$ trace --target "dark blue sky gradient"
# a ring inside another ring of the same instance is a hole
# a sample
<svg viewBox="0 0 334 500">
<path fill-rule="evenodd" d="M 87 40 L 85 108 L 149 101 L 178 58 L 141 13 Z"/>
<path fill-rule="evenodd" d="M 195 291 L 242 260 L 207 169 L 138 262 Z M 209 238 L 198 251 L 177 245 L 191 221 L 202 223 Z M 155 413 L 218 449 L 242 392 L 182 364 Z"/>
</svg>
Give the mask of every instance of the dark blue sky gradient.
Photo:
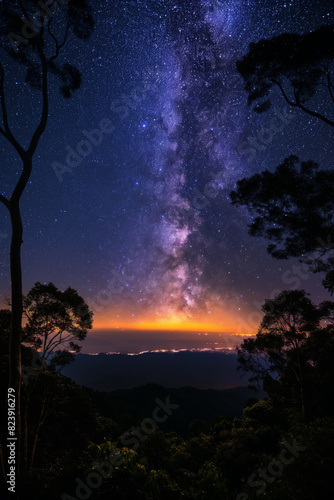
<svg viewBox="0 0 334 500">
<path fill-rule="evenodd" d="M 267 168 L 273 169 L 289 154 L 318 161 L 324 168 L 333 165 L 333 132 L 330 127 L 298 111 L 291 113 L 278 95 L 273 96 L 274 108 L 260 116 L 250 112 L 241 77 L 236 73 L 235 62 L 246 52 L 249 42 L 291 31 L 302 33 L 333 22 L 333 2 L 314 1 L 208 1 L 101 1 L 92 2 L 96 28 L 88 43 L 69 38 L 63 58 L 76 64 L 84 76 L 82 86 L 69 101 L 61 98 L 55 85 L 51 84 L 49 123 L 36 153 L 31 181 L 22 199 L 24 225 L 23 270 L 25 293 L 37 281 L 52 282 L 60 288 L 73 286 L 94 309 L 97 327 L 129 326 L 138 327 L 157 322 L 156 329 L 171 322 L 180 330 L 189 323 L 217 324 L 217 330 L 234 332 L 241 328 L 254 328 L 260 317 L 259 305 L 276 291 L 293 287 L 306 288 L 317 302 L 328 297 L 321 285 L 321 277 L 303 273 L 295 260 L 277 262 L 266 253 L 266 242 L 247 235 L 247 211 L 230 206 L 229 194 L 238 179 Z M 25 145 L 38 119 L 40 94 L 26 85 L 16 67 L 6 65 L 6 91 L 13 131 Z M 8 255 L 10 226 L 4 207 L 0 207 L 0 298 L 9 296 L 10 284 Z M 8 195 L 20 169 L 17 157 L 1 137 L 1 192 Z M 280 120 L 282 132 L 266 132 L 276 112 L 291 116 Z M 261 151 L 245 152 L 253 140 L 262 143 Z M 65 159 L 71 150 L 77 152 L 69 172 Z M 91 132 L 102 127 L 109 129 L 103 133 Z M 53 21 L 61 24 L 61 11 Z"/>
</svg>

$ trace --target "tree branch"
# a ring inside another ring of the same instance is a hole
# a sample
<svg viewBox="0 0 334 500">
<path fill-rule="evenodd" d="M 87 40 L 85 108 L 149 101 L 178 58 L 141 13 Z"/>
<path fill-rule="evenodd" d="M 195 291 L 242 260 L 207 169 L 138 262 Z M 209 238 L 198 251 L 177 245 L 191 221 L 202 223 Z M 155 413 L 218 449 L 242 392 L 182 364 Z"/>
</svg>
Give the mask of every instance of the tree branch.
<svg viewBox="0 0 334 500">
<path fill-rule="evenodd" d="M 328 72 L 326 73 L 328 85 L 327 86 L 331 97 L 333 102 L 334 102 L 334 96 L 332 90 L 331 86 L 332 88 L 333 86 L 331 82 L 330 75 Z"/>
<path fill-rule="evenodd" d="M 285 92 L 281 83 L 277 80 L 273 80 L 273 84 L 274 83 L 279 87 L 284 98 L 288 104 L 292 107 L 296 107 L 297 105 L 296 103 L 290 100 Z"/>
<path fill-rule="evenodd" d="M 334 126 L 334 121 L 331 120 L 326 117 L 320 113 L 311 110 L 307 108 L 302 104 L 299 102 L 294 102 L 289 99 L 283 88 L 281 84 L 278 80 L 273 80 L 274 83 L 279 87 L 284 98 L 288 104 L 292 107 L 296 107 L 302 110 L 311 116 L 318 118 L 327 124 Z"/>
<path fill-rule="evenodd" d="M 50 25 L 53 18 L 53 16 L 48 23 L 48 32 L 55 42 L 56 46 L 56 50 L 55 54 L 51 57 L 49 58 L 48 63 L 52 62 L 57 58 L 62 47 L 65 45 L 69 31 L 70 28 L 73 24 L 72 20 L 69 20 L 66 28 L 64 37 L 63 41 L 59 44 L 57 39 L 53 34 L 50 29 Z"/>
<path fill-rule="evenodd" d="M 0 202 L 2 202 L 6 207 L 7 208 L 9 209 L 10 203 L 9 201 L 4 195 L 0 194 Z"/>
<path fill-rule="evenodd" d="M 46 127 L 48 116 L 49 105 L 48 98 L 48 82 L 47 78 L 48 70 L 48 63 L 42 48 L 41 39 L 40 37 L 43 36 L 44 28 L 42 28 L 37 43 L 37 48 L 40 58 L 42 65 L 42 111 L 40 121 L 34 133 L 27 151 L 31 158 L 35 151 L 39 141 Z"/>
<path fill-rule="evenodd" d="M 4 83 L 4 70 L 2 65 L 0 62 L 0 96 L 2 115 L 3 119 L 4 129 L 1 128 L 0 132 L 13 146 L 17 152 L 20 156 L 22 158 L 24 151 L 22 147 L 15 138 L 10 129 L 8 119 L 7 109 L 5 100 Z"/>
</svg>

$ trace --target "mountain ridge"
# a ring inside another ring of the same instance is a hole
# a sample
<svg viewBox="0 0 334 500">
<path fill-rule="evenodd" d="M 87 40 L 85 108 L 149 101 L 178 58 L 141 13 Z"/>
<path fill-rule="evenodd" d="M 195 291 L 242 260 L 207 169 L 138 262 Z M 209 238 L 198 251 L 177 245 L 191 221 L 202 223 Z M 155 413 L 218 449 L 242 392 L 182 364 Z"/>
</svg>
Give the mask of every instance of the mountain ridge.
<svg viewBox="0 0 334 500">
<path fill-rule="evenodd" d="M 197 351 L 184 350 L 176 352 L 147 352 L 139 355 L 123 354 L 78 354 L 73 362 L 62 370 L 63 374 L 71 378 L 78 384 L 97 390 L 110 392 L 115 390 L 128 389 L 138 386 L 153 383 L 167 387 L 179 387 L 188 386 L 200 389 L 227 389 L 235 387 L 248 385 L 247 380 L 241 381 L 240 374 L 237 370 L 237 353 L 230 351 Z"/>
</svg>

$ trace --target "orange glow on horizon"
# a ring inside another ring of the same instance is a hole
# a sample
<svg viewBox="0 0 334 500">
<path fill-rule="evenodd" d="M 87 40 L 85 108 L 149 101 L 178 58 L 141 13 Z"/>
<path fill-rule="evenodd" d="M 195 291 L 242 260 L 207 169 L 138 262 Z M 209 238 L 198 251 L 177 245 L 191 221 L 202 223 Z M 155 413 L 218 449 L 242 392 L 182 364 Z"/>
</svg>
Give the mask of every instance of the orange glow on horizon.
<svg viewBox="0 0 334 500">
<path fill-rule="evenodd" d="M 205 308 L 191 311 L 191 314 L 187 314 L 182 310 L 166 306 L 157 307 L 150 311 L 125 309 L 123 306 L 108 308 L 102 311 L 96 311 L 93 320 L 93 329 L 107 330 L 170 331 L 180 332 L 219 333 L 234 336 L 253 336 L 257 334 L 258 325 L 248 321 L 249 315 L 246 309 L 241 313 L 239 309 L 233 304 L 219 304 L 209 308 L 210 304 Z"/>
<path fill-rule="evenodd" d="M 193 322 L 185 323 L 169 322 L 171 321 L 161 322 L 150 322 L 146 321 L 137 323 L 133 322 L 123 322 L 117 323 L 113 322 L 109 324 L 101 323 L 94 323 L 94 329 L 101 329 L 105 330 L 110 329 L 126 330 L 124 329 L 135 330 L 155 330 L 178 331 L 187 331 L 192 332 L 196 331 L 203 332 L 226 332 L 226 330 L 220 326 L 213 324 L 197 323 Z"/>
<path fill-rule="evenodd" d="M 103 321 L 102 318 L 94 321 L 93 329 L 106 330 L 110 329 L 115 330 L 149 330 L 196 332 L 224 333 L 229 335 L 242 336 L 252 336 L 256 334 L 255 330 L 250 328 L 248 332 L 238 332 L 236 321 L 222 322 L 220 321 L 216 323 L 186 320 L 175 317 L 163 320 L 161 319 L 155 321 L 149 320 L 139 321 L 141 320 L 121 320 L 115 321 L 111 320 Z"/>
</svg>

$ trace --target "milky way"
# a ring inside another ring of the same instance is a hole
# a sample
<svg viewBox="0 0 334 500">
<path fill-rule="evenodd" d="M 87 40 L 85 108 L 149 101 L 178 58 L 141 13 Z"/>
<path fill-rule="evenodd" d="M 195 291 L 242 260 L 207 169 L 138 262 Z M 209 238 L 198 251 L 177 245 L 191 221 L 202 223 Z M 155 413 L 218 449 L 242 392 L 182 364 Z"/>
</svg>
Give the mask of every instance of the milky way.
<svg viewBox="0 0 334 500">
<path fill-rule="evenodd" d="M 250 42 L 290 30 L 300 32 L 333 22 L 331 2 L 292 1 L 287 2 L 227 0 L 155 1 L 148 0 L 92 3 L 97 28 L 88 44 L 70 40 L 67 57 L 77 64 L 83 74 L 82 88 L 68 101 L 60 100 L 56 92 L 51 95 L 50 119 L 36 156 L 33 176 L 22 203 L 25 232 L 23 251 L 24 289 L 28 290 L 35 281 L 52 281 L 61 288 L 71 285 L 81 293 L 94 310 L 97 326 L 168 326 L 187 327 L 187 323 L 209 325 L 217 330 L 235 332 L 242 323 L 252 329 L 259 320 L 260 303 L 273 292 L 283 288 L 282 276 L 293 264 L 273 261 L 266 253 L 264 242 L 250 238 L 247 233 L 248 213 L 231 206 L 229 194 L 238 179 L 265 168 L 274 168 L 288 154 L 293 153 L 329 165 L 332 155 L 332 145 L 328 130 L 300 115 L 288 120 L 283 130 L 249 157 L 245 152 L 251 139 L 270 124 L 270 112 L 257 117 L 249 111 L 242 80 L 236 71 L 235 62 L 245 53 Z M 39 93 L 20 83 L 8 68 L 8 98 L 17 133 L 24 138 L 29 137 L 29 123 L 38 116 Z M 68 172 L 58 173 L 55 164 L 65 165 L 69 151 L 78 153 L 79 144 L 106 119 L 110 121 L 112 129 Z M 2 252 L 1 297 L 5 298 L 9 290 L 8 244 L 9 222 L 1 208 L 0 240 Z M 320 277 L 308 276 L 300 285 L 313 292 L 316 299 L 322 298 Z M 10 191 L 13 176 L 2 166 L 3 192 Z M 278 96 L 273 96 L 275 113 L 289 113 Z M 9 148 L 3 143 L 4 158 L 13 161 Z M 315 153 L 312 147 L 315 141 L 323 146 Z M 29 119 L 19 122 L 25 111 Z"/>
<path fill-rule="evenodd" d="M 207 3 L 193 3 L 190 9 L 189 4 L 173 2 L 169 10 L 166 26 L 166 61 L 163 74 L 165 96 L 157 103 L 162 107 L 150 125 L 143 124 L 145 132 L 153 132 L 145 143 L 145 150 L 155 149 L 156 153 L 149 166 L 157 175 L 157 181 L 154 191 L 160 219 L 154 226 L 153 233 L 151 266 L 145 285 L 148 300 L 155 305 L 157 317 L 192 318 L 200 313 L 201 317 L 217 305 L 217 296 L 212 300 L 207 284 L 210 246 L 215 244 L 214 238 L 209 237 L 213 225 L 217 234 L 224 231 L 225 216 L 222 199 L 240 172 L 240 158 L 236 157 L 235 149 L 240 131 L 243 127 L 244 115 L 240 110 L 241 91 L 238 87 L 239 81 L 234 67 L 237 43 L 233 34 L 232 12 L 222 14 L 218 9 L 218 5 L 212 7 Z"/>
</svg>

